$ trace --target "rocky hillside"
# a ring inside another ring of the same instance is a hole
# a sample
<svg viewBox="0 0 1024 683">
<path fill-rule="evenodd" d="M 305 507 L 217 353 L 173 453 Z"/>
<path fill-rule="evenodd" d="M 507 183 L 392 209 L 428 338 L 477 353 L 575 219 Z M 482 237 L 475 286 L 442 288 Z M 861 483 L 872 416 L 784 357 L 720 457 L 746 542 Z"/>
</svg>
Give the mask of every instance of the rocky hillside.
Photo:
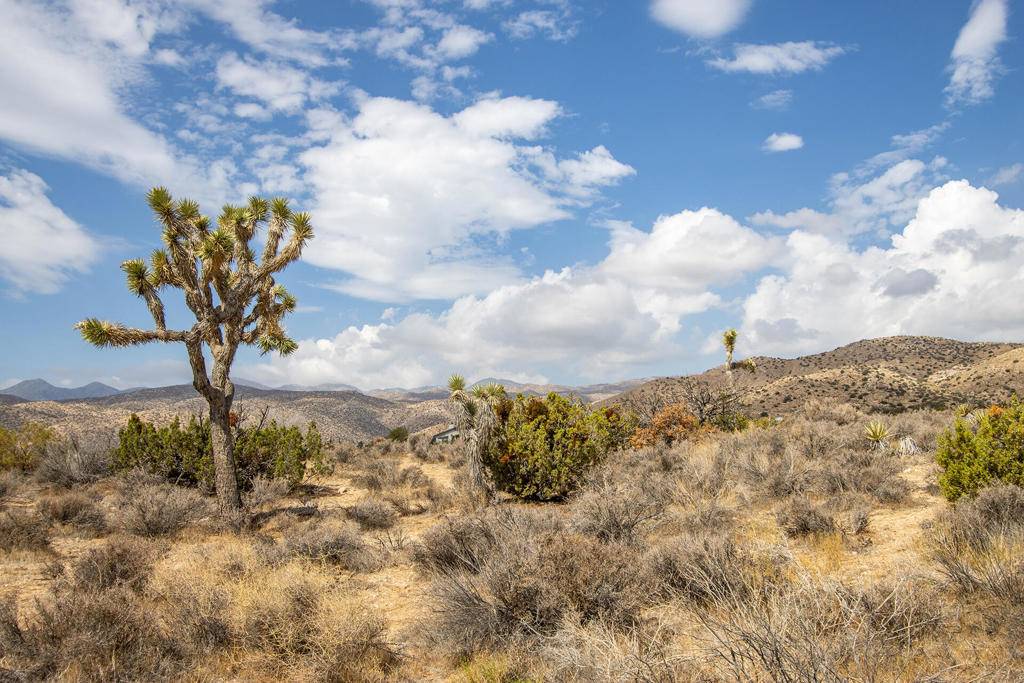
<svg viewBox="0 0 1024 683">
<path fill-rule="evenodd" d="M 735 372 L 737 384 L 745 391 L 744 403 L 752 414 L 776 415 L 785 413 L 812 399 L 851 404 L 867 412 L 897 412 L 919 408 L 938 408 L 965 402 L 988 402 L 1004 400 L 1015 394 L 1024 395 L 1024 345 L 1011 343 L 973 343 L 933 337 L 901 336 L 859 341 L 828 352 L 791 359 L 754 357 L 758 369 L 753 375 L 740 371 Z M 617 402 L 640 396 L 658 396 L 668 399 L 677 396 L 684 377 L 668 377 L 649 381 L 612 399 Z M 714 383 L 725 382 L 724 366 L 719 366 L 694 377 Z"/>
<path fill-rule="evenodd" d="M 399 403 L 354 392 L 327 392 L 264 390 L 241 386 L 236 389 L 235 410 L 244 415 L 256 415 L 266 407 L 269 411 L 268 417 L 281 423 L 299 425 L 314 421 L 327 438 L 334 440 L 363 440 L 385 435 L 393 427 L 405 426 L 414 432 L 449 420 L 443 401 L 427 401 L 416 403 Z M 30 420 L 53 426 L 60 432 L 92 441 L 107 439 L 135 412 L 145 419 L 161 423 L 180 416 L 205 413 L 205 403 L 190 385 L 138 390 L 127 394 L 74 401 L 51 401 L 0 403 L 0 425 L 10 427 Z"/>
</svg>

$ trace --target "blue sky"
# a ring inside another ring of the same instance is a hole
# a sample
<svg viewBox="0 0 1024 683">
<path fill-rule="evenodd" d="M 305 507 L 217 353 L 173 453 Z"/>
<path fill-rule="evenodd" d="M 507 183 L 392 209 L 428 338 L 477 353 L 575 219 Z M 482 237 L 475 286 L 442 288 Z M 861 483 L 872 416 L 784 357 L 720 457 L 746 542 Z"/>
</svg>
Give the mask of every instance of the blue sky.
<svg viewBox="0 0 1024 683">
<path fill-rule="evenodd" d="M 915 3 L 786 1 L 360 0 L 314 3 L 255 0 L 68 0 L 53 3 L 0 0 L 0 235 L 0 311 L 6 352 L 0 360 L 0 384 L 37 375 L 65 385 L 98 379 L 121 387 L 189 381 L 183 349 L 172 346 L 97 351 L 81 341 L 71 325 L 89 315 L 145 326 L 146 307 L 126 291 L 118 264 L 159 247 L 159 233 L 143 201 L 146 188 L 157 184 L 199 200 L 209 215 L 252 194 L 289 196 L 294 207 L 311 211 L 317 236 L 282 278 L 301 306 L 286 322 L 301 349 L 286 359 L 241 353 L 234 374 L 268 384 L 342 382 L 368 388 L 439 383 L 450 373 L 576 383 L 685 372 L 720 363 L 716 339 L 726 326 L 741 330 L 741 352 L 788 356 L 824 350 L 862 338 L 901 333 L 1017 341 L 1024 335 L 1024 243 L 1023 14 L 1010 0 Z M 190 325 L 180 306 L 171 305 L 173 323 Z"/>
</svg>

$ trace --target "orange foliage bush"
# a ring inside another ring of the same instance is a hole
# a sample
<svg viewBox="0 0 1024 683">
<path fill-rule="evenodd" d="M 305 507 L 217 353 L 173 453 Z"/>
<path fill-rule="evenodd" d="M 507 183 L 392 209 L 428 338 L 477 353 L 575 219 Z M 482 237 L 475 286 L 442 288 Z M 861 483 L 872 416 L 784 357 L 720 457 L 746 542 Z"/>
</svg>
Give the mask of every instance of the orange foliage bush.
<svg viewBox="0 0 1024 683">
<path fill-rule="evenodd" d="M 698 440 L 714 429 L 708 425 L 701 426 L 696 418 L 686 408 L 684 404 L 679 403 L 666 406 L 655 413 L 649 425 L 637 429 L 632 436 L 630 443 L 633 448 L 641 448 L 659 445 L 665 445 L 669 446 L 677 442 L 687 440 Z"/>
</svg>

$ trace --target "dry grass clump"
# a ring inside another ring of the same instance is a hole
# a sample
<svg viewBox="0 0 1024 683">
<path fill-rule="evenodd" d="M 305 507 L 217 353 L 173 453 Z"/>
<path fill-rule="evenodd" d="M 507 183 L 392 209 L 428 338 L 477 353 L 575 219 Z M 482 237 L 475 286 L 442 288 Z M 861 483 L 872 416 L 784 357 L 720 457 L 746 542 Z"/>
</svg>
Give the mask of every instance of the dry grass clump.
<svg viewBox="0 0 1024 683">
<path fill-rule="evenodd" d="M 365 498 L 346 510 L 348 516 L 359 524 L 362 529 L 371 530 L 388 529 L 394 527 L 398 520 L 399 513 L 395 506 L 388 502 L 375 498 Z"/>
<path fill-rule="evenodd" d="M 34 475 L 37 482 L 48 483 L 67 488 L 96 481 L 110 474 L 110 463 L 109 450 L 97 447 L 86 448 L 74 440 L 51 443 L 38 463 Z"/>
<path fill-rule="evenodd" d="M 975 499 L 962 501 L 939 518 L 928 538 L 927 554 L 947 580 L 962 594 L 983 593 L 1012 605 L 1024 607 L 1024 489 L 1013 485 L 997 484 L 981 490 Z"/>
<path fill-rule="evenodd" d="M 323 564 L 328 564 L 352 571 L 368 571 L 381 567 L 381 557 L 364 542 L 353 525 L 327 521 L 318 521 L 305 526 L 299 531 L 287 534 L 283 541 L 283 547 L 287 554 L 307 558 Z"/>
<path fill-rule="evenodd" d="M 347 593 L 344 583 L 329 570 L 301 560 L 277 561 L 263 549 L 228 539 L 223 542 L 176 548 L 155 569 L 150 591 L 160 599 L 170 633 L 202 661 L 213 651 L 230 649 L 241 654 L 247 667 L 265 671 L 268 675 L 319 681 L 380 680 L 399 662 L 395 648 L 386 641 L 387 622 Z"/>
<path fill-rule="evenodd" d="M 105 515 L 96 501 L 84 494 L 76 492 L 67 492 L 42 498 L 37 504 L 37 509 L 43 517 L 54 523 L 68 524 L 81 529 L 95 533 L 102 533 L 106 528 L 106 520 Z"/>
<path fill-rule="evenodd" d="M 551 516 L 505 509 L 464 520 L 452 520 L 427 535 L 413 555 L 419 564 L 432 575 L 436 607 L 430 637 L 465 655 L 553 634 L 565 618 L 584 624 L 600 620 L 620 626 L 636 622 L 649 593 L 644 588 L 636 550 L 617 542 L 604 543 L 595 538 L 565 531 Z"/>
<path fill-rule="evenodd" d="M 194 519 L 206 513 L 207 501 L 196 491 L 171 484 L 161 483 L 159 484 L 146 484 L 134 490 L 127 487 L 117 502 L 117 511 L 114 516 L 117 524 L 126 531 L 139 535 L 148 537 L 171 535 L 178 532 Z"/>
<path fill-rule="evenodd" d="M 671 634 L 659 624 L 644 625 L 622 630 L 600 622 L 583 625 L 568 618 L 560 629 L 547 641 L 540 654 L 540 659 L 545 670 L 544 680 L 557 681 L 622 683 L 635 681 L 668 682 L 694 679 L 693 672 L 688 662 L 689 658 L 677 651 L 670 639 Z M 530 680 L 525 676 L 520 679 L 501 679 L 506 680 Z"/>
<path fill-rule="evenodd" d="M 0 512 L 0 550 L 9 551 L 14 550 L 47 551 L 50 547 L 50 541 L 47 521 L 38 514 L 16 509 Z"/>
<path fill-rule="evenodd" d="M 139 681 L 173 680 L 180 663 L 180 654 L 175 645 L 162 631 L 155 614 L 147 608 L 141 596 L 126 586 L 116 586 L 108 589 L 95 591 L 61 590 L 38 604 L 34 614 L 20 620 L 12 600 L 4 603 L 0 612 L 0 648 L 20 674 L 20 678 L 28 680 Z"/>
<path fill-rule="evenodd" d="M 755 598 L 723 600 L 693 613 L 706 630 L 705 646 L 722 670 L 735 680 L 807 681 L 882 680 L 904 679 L 903 671 L 911 666 L 936 673 L 946 668 L 924 654 L 919 646 L 924 636 L 939 629 L 943 622 L 943 612 L 927 589 L 901 581 L 854 591 L 839 583 L 797 575 L 792 581 L 776 584 L 766 592 L 747 591 Z M 914 680 L 929 680 L 929 675 L 915 676 Z"/>
<path fill-rule="evenodd" d="M 632 544 L 639 542 L 645 532 L 664 517 L 670 497 L 668 489 L 664 482 L 617 477 L 610 473 L 605 473 L 595 481 L 584 488 L 571 504 L 571 528 L 582 534 L 592 536 L 603 541 L 614 541 Z"/>
<path fill-rule="evenodd" d="M 16 470 L 9 470 L 0 472 L 0 502 L 8 498 L 13 496 L 22 484 L 24 480 L 23 475 Z"/>
<path fill-rule="evenodd" d="M 822 506 L 815 503 L 806 497 L 795 497 L 788 500 L 778 511 L 776 517 L 778 524 L 789 537 L 800 537 L 819 534 L 830 534 L 836 532 L 838 528 L 835 518 Z"/>
<path fill-rule="evenodd" d="M 61 571 L 49 595 L 36 603 L 35 609 L 19 618 L 13 600 L 6 603 L 0 613 L 0 649 L 28 680 L 76 680 L 98 681 L 172 680 L 181 663 L 181 651 L 164 630 L 157 615 L 142 595 L 150 572 L 154 552 L 142 541 L 121 538 L 92 551 Z"/>
</svg>

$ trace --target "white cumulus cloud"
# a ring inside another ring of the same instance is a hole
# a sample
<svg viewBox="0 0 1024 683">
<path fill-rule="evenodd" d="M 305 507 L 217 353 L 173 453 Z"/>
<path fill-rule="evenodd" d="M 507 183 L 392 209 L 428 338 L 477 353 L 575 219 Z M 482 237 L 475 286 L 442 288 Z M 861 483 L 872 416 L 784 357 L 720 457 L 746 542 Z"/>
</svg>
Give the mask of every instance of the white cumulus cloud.
<svg viewBox="0 0 1024 683">
<path fill-rule="evenodd" d="M 768 136 L 762 145 L 762 149 L 767 152 L 781 152 L 797 150 L 804 146 L 803 138 L 799 135 L 792 133 L 774 133 Z"/>
<path fill-rule="evenodd" d="M 15 170 L 0 178 L 0 276 L 10 284 L 16 292 L 30 292 L 48 294 L 57 293 L 71 273 L 87 271 L 99 255 L 99 246 L 95 239 L 83 228 L 52 203 L 47 196 L 48 187 L 39 176 L 24 170 Z"/>
<path fill-rule="evenodd" d="M 237 95 L 260 100 L 273 110 L 294 113 L 302 109 L 308 101 L 317 101 L 335 94 L 340 90 L 340 86 L 311 77 L 306 71 L 271 61 L 262 62 L 229 53 L 219 59 L 216 68 L 216 77 L 220 87 L 229 89 Z M 251 108 L 240 114 L 259 119 Z"/>
<path fill-rule="evenodd" d="M 624 223 L 610 223 L 609 254 L 598 264 L 551 271 L 525 281 L 500 286 L 483 295 L 462 296 L 441 314 L 412 313 L 396 321 L 393 311 L 380 324 L 348 327 L 333 338 L 303 340 L 296 354 L 239 371 L 265 383 L 332 381 L 352 383 L 362 387 L 411 386 L 442 382 L 449 372 L 460 371 L 470 376 L 537 377 L 574 375 L 595 380 L 631 375 L 645 365 L 683 354 L 676 340 L 683 318 L 723 304 L 714 290 L 770 266 L 781 256 L 782 239 L 764 237 L 717 210 L 706 208 L 660 217 L 648 232 Z"/>
<path fill-rule="evenodd" d="M 634 171 L 600 147 L 567 159 L 556 159 L 552 153 L 520 142 L 538 137 L 562 110 L 555 102 L 514 97 L 482 100 L 448 117 L 422 104 L 386 98 L 365 98 L 352 119 L 335 119 L 319 133 L 330 140 L 301 154 L 306 181 L 314 196 L 313 211 L 319 237 L 304 258 L 316 265 L 343 271 L 350 276 L 333 287 L 353 295 L 387 301 L 450 299 L 468 293 L 480 293 L 519 279 L 518 267 L 507 256 L 497 256 L 487 243 L 514 230 L 527 229 L 569 217 L 571 207 L 591 198 L 599 188 L 612 184 Z"/>
<path fill-rule="evenodd" d="M 934 189 L 920 201 L 911 220 L 885 246 L 856 249 L 840 238 L 795 230 L 787 239 L 788 264 L 781 274 L 765 276 L 744 303 L 743 332 L 756 353 L 799 354 L 824 350 L 857 339 L 899 334 L 927 334 L 967 339 L 1017 339 L 1024 333 L 1024 300 L 1012 294 L 1024 287 L 1024 211 L 1002 207 L 995 192 L 954 180 Z"/>
<path fill-rule="evenodd" d="M 652 0 L 650 7 L 650 12 L 654 19 L 667 27 L 695 38 L 715 38 L 730 32 L 742 22 L 751 5 L 751 0 L 716 0 L 712 2 L 705 0 Z"/>
<path fill-rule="evenodd" d="M 962 27 L 951 54 L 950 73 L 950 82 L 946 88 L 947 104 L 953 106 L 960 104 L 976 104 L 994 96 L 994 82 L 1002 67 L 997 54 L 998 47 L 1006 38 L 1006 27 L 1008 8 L 1006 0 L 980 0 L 974 4 L 968 22 Z"/>
<path fill-rule="evenodd" d="M 709 66 L 728 72 L 746 72 L 758 74 L 787 74 L 800 73 L 810 70 L 821 70 L 833 59 L 847 52 L 847 48 L 835 45 L 813 41 L 787 42 L 775 44 L 738 44 L 734 46 L 734 56 L 730 58 L 717 57 L 708 61 Z"/>
</svg>

